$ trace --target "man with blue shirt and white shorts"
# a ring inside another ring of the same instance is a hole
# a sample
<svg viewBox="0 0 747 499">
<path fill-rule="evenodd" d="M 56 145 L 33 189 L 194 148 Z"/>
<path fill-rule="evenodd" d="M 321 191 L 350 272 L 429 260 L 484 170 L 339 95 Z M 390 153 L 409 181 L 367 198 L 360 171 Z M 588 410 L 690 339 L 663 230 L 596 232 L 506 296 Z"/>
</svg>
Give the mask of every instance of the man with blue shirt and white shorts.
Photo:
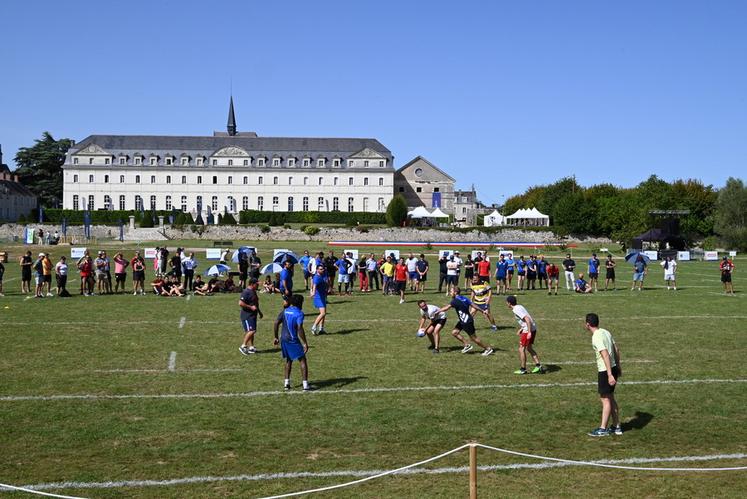
<svg viewBox="0 0 747 499">
<path fill-rule="evenodd" d="M 325 325 L 327 301 L 328 289 L 328 282 L 325 273 L 324 265 L 320 265 L 316 267 L 316 272 L 312 279 L 310 295 L 313 299 L 314 306 L 319 310 L 319 314 L 315 320 L 311 328 L 312 335 L 322 334 L 326 333 L 324 326 Z"/>
<path fill-rule="evenodd" d="M 274 324 L 274 345 L 280 345 L 282 357 L 285 361 L 284 370 L 284 387 L 286 391 L 291 389 L 290 378 L 293 362 L 297 360 L 300 364 L 302 376 L 303 390 L 308 392 L 312 389 L 308 382 L 308 368 L 306 356 L 309 347 L 305 335 L 303 326 L 304 314 L 302 310 L 303 296 L 298 294 L 290 296 L 290 305 L 281 311 Z"/>
</svg>

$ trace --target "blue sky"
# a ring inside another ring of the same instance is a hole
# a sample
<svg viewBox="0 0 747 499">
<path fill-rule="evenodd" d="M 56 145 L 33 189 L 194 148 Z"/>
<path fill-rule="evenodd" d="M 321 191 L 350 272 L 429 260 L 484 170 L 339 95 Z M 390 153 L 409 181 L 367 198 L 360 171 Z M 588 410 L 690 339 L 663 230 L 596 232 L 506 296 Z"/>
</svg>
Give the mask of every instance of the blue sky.
<svg viewBox="0 0 747 499">
<path fill-rule="evenodd" d="M 93 133 L 203 135 L 225 129 L 228 97 L 232 83 L 239 129 L 266 136 L 375 137 L 392 150 L 397 168 L 420 154 L 455 177 L 460 188 L 475 184 L 482 201 L 495 204 L 530 187 L 573 174 L 582 185 L 606 182 L 631 187 L 654 173 L 665 179 L 695 178 L 720 187 L 730 175 L 745 178 L 747 156 L 747 2 L 636 1 L 622 2 L 576 1 L 489 2 L 323 1 L 267 2 L 237 1 L 3 2 L 0 8 L 0 141 L 8 165 L 19 147 L 28 146 L 47 129 L 55 136 L 80 140 Z"/>
</svg>

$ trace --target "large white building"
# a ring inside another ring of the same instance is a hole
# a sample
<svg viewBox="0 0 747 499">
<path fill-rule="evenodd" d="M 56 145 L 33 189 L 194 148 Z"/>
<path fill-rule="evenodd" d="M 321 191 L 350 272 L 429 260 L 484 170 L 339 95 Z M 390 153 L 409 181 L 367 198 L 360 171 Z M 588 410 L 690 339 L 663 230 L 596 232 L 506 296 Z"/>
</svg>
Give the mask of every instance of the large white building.
<svg viewBox="0 0 747 499">
<path fill-rule="evenodd" d="M 376 139 L 334 138 L 295 138 L 259 137 L 255 132 L 237 132 L 231 100 L 227 132 L 214 132 L 213 136 L 148 136 L 92 135 L 79 142 L 69 150 L 63 167 L 64 175 L 63 209 L 176 210 L 194 213 L 207 211 L 236 213 L 247 209 L 271 211 L 341 211 L 384 212 L 394 193 L 394 171 L 392 153 Z"/>
</svg>

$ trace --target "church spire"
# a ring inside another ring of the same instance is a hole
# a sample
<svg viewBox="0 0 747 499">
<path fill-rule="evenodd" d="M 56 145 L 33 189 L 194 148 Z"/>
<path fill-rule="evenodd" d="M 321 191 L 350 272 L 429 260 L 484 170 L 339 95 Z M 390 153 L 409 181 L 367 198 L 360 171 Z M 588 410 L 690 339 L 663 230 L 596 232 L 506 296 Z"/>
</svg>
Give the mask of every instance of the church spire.
<svg viewBox="0 0 747 499">
<path fill-rule="evenodd" d="M 231 94 L 230 100 L 229 111 L 228 115 L 227 130 L 229 136 L 235 136 L 237 132 L 237 129 L 235 117 L 233 100 Z"/>
</svg>

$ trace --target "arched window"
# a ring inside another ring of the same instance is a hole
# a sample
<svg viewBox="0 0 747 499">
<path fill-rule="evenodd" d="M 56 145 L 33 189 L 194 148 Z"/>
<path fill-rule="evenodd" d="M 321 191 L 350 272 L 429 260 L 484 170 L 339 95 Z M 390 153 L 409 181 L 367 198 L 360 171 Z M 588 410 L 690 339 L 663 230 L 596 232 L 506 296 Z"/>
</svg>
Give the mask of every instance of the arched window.
<svg viewBox="0 0 747 499">
<path fill-rule="evenodd" d="M 294 199 L 291 195 L 291 197 L 288 197 L 288 210 L 286 211 L 290 212 L 294 211 Z"/>
</svg>

